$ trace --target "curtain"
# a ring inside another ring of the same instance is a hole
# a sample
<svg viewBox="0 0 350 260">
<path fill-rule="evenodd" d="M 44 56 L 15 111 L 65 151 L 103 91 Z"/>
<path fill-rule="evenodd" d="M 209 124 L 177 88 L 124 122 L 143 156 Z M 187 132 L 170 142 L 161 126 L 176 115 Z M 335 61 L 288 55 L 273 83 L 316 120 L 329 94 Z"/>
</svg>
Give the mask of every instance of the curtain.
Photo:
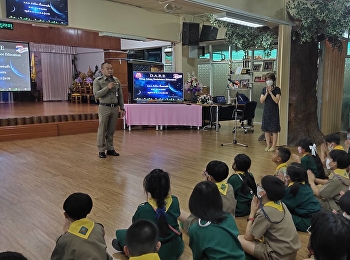
<svg viewBox="0 0 350 260">
<path fill-rule="evenodd" d="M 41 53 L 42 73 L 43 100 L 43 101 L 66 100 L 68 99 L 68 90 L 72 83 L 72 54 L 45 53 Z"/>
<path fill-rule="evenodd" d="M 75 47 L 66 46 L 52 45 L 44 44 L 40 44 L 32 43 L 32 41 L 29 45 L 30 51 L 34 51 L 44 53 L 56 53 L 73 54 L 77 54 L 77 48 Z"/>
</svg>

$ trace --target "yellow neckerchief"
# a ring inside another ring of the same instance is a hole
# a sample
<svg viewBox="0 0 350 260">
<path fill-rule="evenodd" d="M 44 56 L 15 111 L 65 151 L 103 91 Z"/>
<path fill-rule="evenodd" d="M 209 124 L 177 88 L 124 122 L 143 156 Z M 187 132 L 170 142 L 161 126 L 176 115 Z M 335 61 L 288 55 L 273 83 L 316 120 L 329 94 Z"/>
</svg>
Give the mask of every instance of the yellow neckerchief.
<svg viewBox="0 0 350 260">
<path fill-rule="evenodd" d="M 246 173 L 243 171 L 235 171 L 236 174 L 239 174 L 244 175 Z"/>
<path fill-rule="evenodd" d="M 281 164 L 277 166 L 276 171 L 277 171 L 284 167 L 287 167 L 287 163 L 281 163 Z"/>
<path fill-rule="evenodd" d="M 270 201 L 266 203 L 262 206 L 267 207 L 272 207 L 278 210 L 279 211 L 283 212 L 283 207 L 281 201 Z"/>
<path fill-rule="evenodd" d="M 220 193 L 223 193 L 221 194 L 226 195 L 228 190 L 228 184 L 224 181 L 220 182 L 217 182 L 216 184 Z"/>
<path fill-rule="evenodd" d="M 168 211 L 169 208 L 172 203 L 172 197 L 173 196 L 169 195 L 164 199 L 165 203 L 165 207 L 166 207 L 165 211 Z M 155 209 L 159 208 L 158 207 L 156 200 L 152 198 L 148 198 L 148 203 Z"/>
<path fill-rule="evenodd" d="M 86 218 L 84 218 L 75 221 L 71 223 L 69 228 L 68 231 L 68 232 L 84 239 L 87 239 L 89 236 L 94 227 L 94 222 Z"/>
<path fill-rule="evenodd" d="M 294 183 L 295 182 L 292 182 L 288 184 L 288 187 L 292 186 Z M 298 182 L 301 184 L 305 184 L 305 182 Z"/>
<path fill-rule="evenodd" d="M 344 152 L 344 150 L 343 146 L 339 145 L 336 146 L 332 149 L 335 150 L 343 150 Z"/>
<path fill-rule="evenodd" d="M 346 171 L 345 169 L 336 169 L 332 171 L 334 172 L 334 173 L 338 175 L 347 179 L 349 179 L 349 175 Z"/>
<path fill-rule="evenodd" d="M 129 260 L 160 260 L 158 253 L 149 253 L 147 254 L 146 254 L 139 256 L 130 257 Z"/>
</svg>

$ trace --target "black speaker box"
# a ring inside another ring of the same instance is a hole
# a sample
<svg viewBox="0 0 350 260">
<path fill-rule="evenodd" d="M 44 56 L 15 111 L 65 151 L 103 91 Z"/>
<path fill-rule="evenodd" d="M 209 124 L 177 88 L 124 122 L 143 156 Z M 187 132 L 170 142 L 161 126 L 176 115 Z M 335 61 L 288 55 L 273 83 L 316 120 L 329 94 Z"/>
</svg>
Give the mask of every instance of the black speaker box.
<svg viewBox="0 0 350 260">
<path fill-rule="evenodd" d="M 208 25 L 203 25 L 201 32 L 199 41 L 201 42 L 205 41 L 209 41 L 216 40 L 218 32 L 218 28 Z"/>
<path fill-rule="evenodd" d="M 182 38 L 182 45 L 196 46 L 199 45 L 199 24 L 197 23 L 193 23 L 185 22 L 183 23 Z"/>
</svg>

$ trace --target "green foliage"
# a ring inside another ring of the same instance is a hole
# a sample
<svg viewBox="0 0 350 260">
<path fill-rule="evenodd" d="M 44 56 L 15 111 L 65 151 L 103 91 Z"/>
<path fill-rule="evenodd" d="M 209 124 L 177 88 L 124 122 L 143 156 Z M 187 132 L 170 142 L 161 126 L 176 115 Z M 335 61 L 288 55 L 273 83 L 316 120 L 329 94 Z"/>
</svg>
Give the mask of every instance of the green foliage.
<svg viewBox="0 0 350 260">
<path fill-rule="evenodd" d="M 272 31 L 264 31 L 260 28 L 255 28 L 234 24 L 219 20 L 216 20 L 212 14 L 207 14 L 207 17 L 211 24 L 215 26 L 222 27 L 226 28 L 225 43 L 228 45 L 230 45 L 237 51 L 241 50 L 246 51 L 250 49 L 263 49 L 266 56 L 270 56 L 272 51 L 274 47 L 273 45 L 277 37 Z"/>
<path fill-rule="evenodd" d="M 289 0 L 287 4 L 287 10 L 291 17 L 291 19 L 298 25 L 294 27 L 293 40 L 297 40 L 301 42 L 319 41 L 320 40 L 327 39 L 334 48 L 341 50 L 342 48 L 341 38 L 344 31 L 350 28 L 350 15 L 349 0 L 313 0 L 309 1 L 303 0 Z"/>
</svg>

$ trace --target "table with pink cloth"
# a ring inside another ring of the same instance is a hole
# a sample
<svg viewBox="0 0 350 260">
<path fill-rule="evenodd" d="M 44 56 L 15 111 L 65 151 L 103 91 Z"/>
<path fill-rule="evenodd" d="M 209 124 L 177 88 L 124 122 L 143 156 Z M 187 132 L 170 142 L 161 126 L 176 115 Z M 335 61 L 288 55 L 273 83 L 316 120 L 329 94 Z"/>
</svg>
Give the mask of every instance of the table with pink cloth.
<svg viewBox="0 0 350 260">
<path fill-rule="evenodd" d="M 162 131 L 162 126 L 169 126 L 173 125 L 178 126 L 195 126 L 199 128 L 202 124 L 202 108 L 200 105 L 192 104 L 159 104 L 149 103 L 145 104 L 125 104 L 124 130 L 126 125 L 128 125 L 130 131 L 132 125 L 152 125 L 156 126 L 156 130 L 158 130 L 158 126 Z"/>
</svg>

